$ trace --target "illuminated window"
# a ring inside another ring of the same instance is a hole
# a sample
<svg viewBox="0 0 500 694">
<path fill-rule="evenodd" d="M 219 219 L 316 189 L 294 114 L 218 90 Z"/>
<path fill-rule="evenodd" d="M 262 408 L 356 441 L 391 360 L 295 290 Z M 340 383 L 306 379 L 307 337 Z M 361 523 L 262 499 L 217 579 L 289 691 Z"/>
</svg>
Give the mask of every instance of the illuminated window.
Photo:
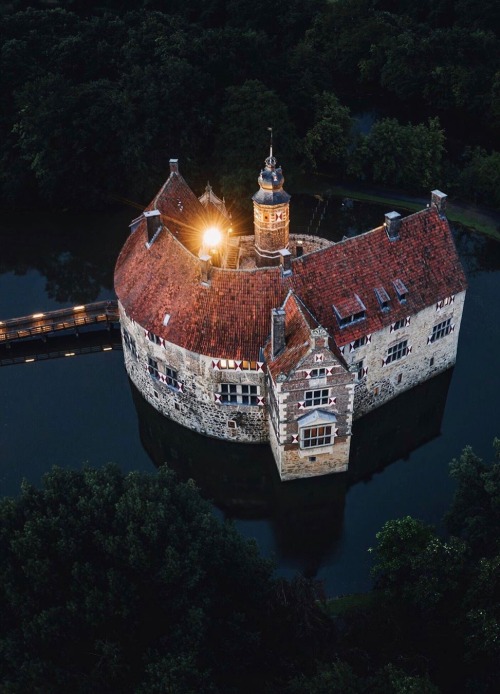
<svg viewBox="0 0 500 694">
<path fill-rule="evenodd" d="M 433 329 L 432 334 L 430 338 L 430 342 L 432 343 L 439 339 L 443 338 L 451 332 L 451 318 L 450 318 L 434 326 Z"/>
<path fill-rule="evenodd" d="M 306 407 L 310 407 L 328 404 L 329 396 L 329 389 L 319 389 L 317 390 L 311 390 L 305 391 L 304 406 Z"/>
<path fill-rule="evenodd" d="M 407 354 L 407 347 L 408 341 L 404 340 L 397 344 L 389 347 L 386 359 L 386 364 L 399 360 Z"/>
<path fill-rule="evenodd" d="M 330 445 L 332 442 L 332 425 L 323 425 L 301 429 L 301 433 L 300 444 L 301 448 L 305 449 L 322 446 Z"/>
<path fill-rule="evenodd" d="M 222 383 L 220 388 L 221 402 L 225 404 L 248 405 L 258 405 L 259 387 L 255 385 L 241 384 L 232 384 Z"/>
<path fill-rule="evenodd" d="M 219 370 L 235 370 L 237 367 L 236 361 L 231 359 L 219 359 Z M 242 360 L 239 365 L 239 370 L 251 370 L 255 371 L 258 370 L 257 361 Z"/>
</svg>

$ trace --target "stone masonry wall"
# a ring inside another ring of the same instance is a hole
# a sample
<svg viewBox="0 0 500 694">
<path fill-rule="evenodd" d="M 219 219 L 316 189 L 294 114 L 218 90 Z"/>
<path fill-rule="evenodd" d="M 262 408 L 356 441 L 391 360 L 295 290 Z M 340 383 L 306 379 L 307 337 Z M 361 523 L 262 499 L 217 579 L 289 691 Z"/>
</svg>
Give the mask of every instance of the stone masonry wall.
<svg viewBox="0 0 500 694">
<path fill-rule="evenodd" d="M 359 417 L 409 389 L 444 371 L 455 363 L 465 295 L 465 291 L 452 297 L 448 297 L 415 315 L 409 315 L 405 325 L 396 329 L 386 328 L 368 337 L 369 341 L 365 344 L 354 348 L 353 343 L 344 345 L 342 351 L 347 362 L 357 372 L 356 364 L 363 362 L 363 375 L 357 381 L 355 390 L 354 411 L 355 418 Z M 407 339 L 410 351 L 400 359 L 384 364 L 390 347 L 399 343 Z M 432 342 L 430 340 L 434 327 L 450 318 L 450 332 Z"/>
<path fill-rule="evenodd" d="M 200 433 L 217 438 L 250 443 L 268 442 L 267 408 L 263 405 L 251 406 L 216 402 L 216 394 L 220 392 L 222 383 L 257 385 L 259 393 L 264 396 L 264 372 L 255 371 L 215 370 L 212 358 L 190 352 L 170 343 L 157 344 L 147 338 L 145 329 L 127 316 L 119 303 L 121 325 L 123 334 L 125 365 L 128 375 L 146 400 L 164 415 L 180 424 Z M 157 362 L 160 374 L 166 374 L 166 365 L 177 373 L 177 384 L 172 387 L 148 372 L 148 356 Z"/>
<path fill-rule="evenodd" d="M 259 265 L 266 264 L 266 257 L 271 256 L 276 257 L 279 263 L 279 256 L 276 255 L 280 249 L 288 248 L 289 238 L 289 205 L 286 203 L 275 205 L 260 205 L 254 201 L 254 218 L 255 248 Z"/>
<path fill-rule="evenodd" d="M 287 480 L 320 475 L 347 470 L 349 457 L 354 391 L 353 375 L 346 372 L 326 346 L 312 350 L 286 380 L 278 378 L 274 388 L 269 378 L 270 401 L 269 414 L 270 442 L 282 481 Z M 316 410 L 335 415 L 336 421 L 333 427 L 336 432 L 332 444 L 321 447 L 301 448 L 299 418 Z M 325 390 L 329 390 L 327 403 L 312 407 L 304 407 L 305 392 L 309 390 Z M 326 369 L 327 375 L 317 378 L 309 378 L 308 373 L 317 367 Z"/>
</svg>

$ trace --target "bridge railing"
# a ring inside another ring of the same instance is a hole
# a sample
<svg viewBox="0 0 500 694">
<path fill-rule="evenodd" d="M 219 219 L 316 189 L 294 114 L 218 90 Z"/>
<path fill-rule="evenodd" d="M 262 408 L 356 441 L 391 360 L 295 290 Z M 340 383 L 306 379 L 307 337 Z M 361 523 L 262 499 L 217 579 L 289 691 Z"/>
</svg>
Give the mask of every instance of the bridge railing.
<svg viewBox="0 0 500 694">
<path fill-rule="evenodd" d="M 81 326 L 102 322 L 110 323 L 119 321 L 118 305 L 116 301 L 102 301 L 84 305 L 38 313 L 27 316 L 0 321 L 0 343 L 20 339 L 42 335 L 50 332 L 68 329 L 76 329 Z"/>
</svg>

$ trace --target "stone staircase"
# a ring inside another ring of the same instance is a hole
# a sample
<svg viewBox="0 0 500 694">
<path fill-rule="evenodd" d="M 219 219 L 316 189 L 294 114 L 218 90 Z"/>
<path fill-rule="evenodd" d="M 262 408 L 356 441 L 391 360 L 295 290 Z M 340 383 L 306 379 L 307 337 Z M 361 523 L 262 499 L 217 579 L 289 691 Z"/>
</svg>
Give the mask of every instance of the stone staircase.
<svg viewBox="0 0 500 694">
<path fill-rule="evenodd" d="M 230 238 L 228 242 L 226 251 L 224 267 L 228 269 L 237 269 L 239 264 L 239 238 Z"/>
</svg>

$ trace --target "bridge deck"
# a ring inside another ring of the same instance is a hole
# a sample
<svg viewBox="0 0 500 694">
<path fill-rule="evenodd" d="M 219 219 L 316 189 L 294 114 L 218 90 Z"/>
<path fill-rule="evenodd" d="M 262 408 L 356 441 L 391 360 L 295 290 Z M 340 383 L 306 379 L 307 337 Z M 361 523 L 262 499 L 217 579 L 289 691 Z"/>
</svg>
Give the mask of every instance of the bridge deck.
<svg viewBox="0 0 500 694">
<path fill-rule="evenodd" d="M 6 345 L 23 340 L 27 340 L 39 337 L 43 339 L 49 334 L 64 331 L 69 331 L 75 334 L 99 324 L 103 327 L 107 324 L 115 324 L 119 322 L 119 315 L 117 301 L 102 301 L 74 307 L 39 313 L 28 316 L 0 321 L 0 344 Z"/>
</svg>

